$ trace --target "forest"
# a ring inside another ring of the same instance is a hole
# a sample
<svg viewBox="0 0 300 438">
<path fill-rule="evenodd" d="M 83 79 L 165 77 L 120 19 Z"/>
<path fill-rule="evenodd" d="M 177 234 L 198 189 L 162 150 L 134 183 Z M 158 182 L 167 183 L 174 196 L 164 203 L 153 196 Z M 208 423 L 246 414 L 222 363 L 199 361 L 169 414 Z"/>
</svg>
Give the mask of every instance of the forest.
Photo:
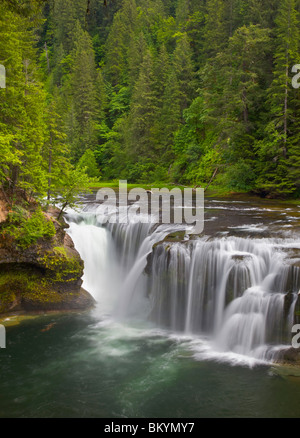
<svg viewBox="0 0 300 438">
<path fill-rule="evenodd" d="M 100 432 L 188 432 L 203 433 L 203 418 L 300 418 L 300 0 L 0 0 L 0 418 L 100 418 Z"/>
<path fill-rule="evenodd" d="M 264 197 L 300 197 L 300 92 L 296 77 L 299 60 L 300 0 L 137 0 L 3 0 L 0 5 L 0 63 L 6 70 L 6 88 L 0 89 L 0 146 L 1 156 L 0 175 L 3 194 L 19 189 L 38 198 L 47 198 L 49 202 L 58 196 L 70 196 L 70 188 L 85 188 L 95 181 L 110 181 L 125 179 L 130 183 L 161 183 L 205 187 L 211 183 L 216 187 L 238 192 L 251 192 Z"/>
</svg>

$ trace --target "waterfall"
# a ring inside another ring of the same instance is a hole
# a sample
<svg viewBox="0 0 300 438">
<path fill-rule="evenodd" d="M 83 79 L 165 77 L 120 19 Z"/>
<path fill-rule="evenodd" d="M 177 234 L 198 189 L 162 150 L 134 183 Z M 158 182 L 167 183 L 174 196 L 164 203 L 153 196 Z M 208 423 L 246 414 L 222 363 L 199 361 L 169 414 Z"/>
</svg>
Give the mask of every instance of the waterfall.
<svg viewBox="0 0 300 438">
<path fill-rule="evenodd" d="M 171 245 L 166 243 L 162 244 L 160 250 L 155 250 L 152 260 L 152 275 L 149 292 L 152 302 L 152 317 L 157 323 L 188 334 L 196 333 L 210 335 L 217 350 L 224 352 L 228 351 L 260 358 L 265 357 L 270 344 L 277 345 L 288 341 L 293 323 L 293 317 L 299 284 L 298 270 L 286 264 L 286 253 L 279 251 L 272 240 L 253 240 L 231 237 L 214 240 L 200 239 L 187 245 L 177 244 Z M 286 298 L 288 290 L 293 296 L 290 308 L 286 309 Z"/>
<path fill-rule="evenodd" d="M 116 256 L 110 235 L 105 228 L 99 227 L 90 215 L 80 219 L 74 215 L 69 217 L 69 227 L 68 232 L 72 239 L 76 248 L 84 262 L 83 288 L 90 292 L 104 312 L 109 312 L 114 305 L 117 295 L 118 281 L 119 273 L 115 262 Z"/>
<path fill-rule="evenodd" d="M 95 214 L 68 214 L 67 219 L 70 226 L 69 233 L 85 264 L 83 286 L 90 291 L 99 303 L 99 309 L 119 319 L 136 316 L 148 319 L 159 327 L 188 336 L 206 336 L 215 350 L 220 353 L 229 352 L 260 359 L 274 358 L 274 352 L 281 345 L 289 342 L 299 287 L 299 269 L 288 264 L 283 241 L 278 242 L 274 239 L 247 239 L 239 237 L 210 238 L 206 236 L 198 239 L 174 242 L 165 239 L 175 226 L 155 225 L 132 221 L 128 224 L 114 224 L 98 225 Z"/>
<path fill-rule="evenodd" d="M 174 231 L 174 226 L 146 224 L 133 219 L 127 224 L 115 223 L 100 227 L 97 215 L 91 212 L 78 214 L 73 212 L 66 215 L 66 220 L 69 225 L 68 233 L 72 238 L 75 246 L 84 261 L 83 287 L 90 292 L 99 303 L 99 309 L 102 305 L 110 313 L 118 318 L 125 318 L 129 316 L 149 312 L 149 301 L 145 294 L 146 289 L 144 271 L 147 264 L 147 258 L 155 244 L 162 241 L 170 232 Z M 180 230 L 185 228 L 178 225 L 175 229 Z"/>
</svg>

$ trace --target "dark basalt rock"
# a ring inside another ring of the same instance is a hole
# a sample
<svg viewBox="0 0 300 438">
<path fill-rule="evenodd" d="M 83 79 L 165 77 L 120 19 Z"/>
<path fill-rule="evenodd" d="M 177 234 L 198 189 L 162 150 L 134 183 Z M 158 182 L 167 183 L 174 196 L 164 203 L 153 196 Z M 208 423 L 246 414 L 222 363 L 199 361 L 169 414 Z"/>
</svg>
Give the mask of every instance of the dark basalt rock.
<svg viewBox="0 0 300 438">
<path fill-rule="evenodd" d="M 300 348 L 296 348 L 290 347 L 290 348 L 282 350 L 278 355 L 277 362 L 280 363 L 291 363 L 296 365 L 300 365 Z"/>
</svg>

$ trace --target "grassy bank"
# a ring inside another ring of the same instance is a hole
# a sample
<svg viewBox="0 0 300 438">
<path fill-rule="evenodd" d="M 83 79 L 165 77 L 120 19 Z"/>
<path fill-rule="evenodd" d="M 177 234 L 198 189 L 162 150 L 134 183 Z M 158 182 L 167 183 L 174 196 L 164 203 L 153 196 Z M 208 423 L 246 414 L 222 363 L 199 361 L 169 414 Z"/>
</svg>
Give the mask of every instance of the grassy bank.
<svg viewBox="0 0 300 438">
<path fill-rule="evenodd" d="M 188 186 L 166 182 L 155 182 L 151 183 L 127 183 L 127 189 L 130 190 L 134 188 L 142 188 L 146 190 L 150 190 L 154 188 L 160 189 L 165 188 L 171 190 L 175 188 L 178 188 L 182 190 L 186 188 L 196 188 L 192 185 Z M 205 192 L 205 196 L 210 197 L 217 197 L 228 196 L 236 194 L 247 194 L 247 192 L 235 192 L 224 186 L 211 185 Z M 103 188 L 111 188 L 115 190 L 119 190 L 119 183 L 118 179 L 113 181 L 102 181 L 94 183 L 91 187 L 91 189 L 95 190 Z M 197 187 L 201 188 L 201 187 L 205 188 L 208 184 L 198 185 Z"/>
<path fill-rule="evenodd" d="M 271 198 L 271 199 L 259 197 L 257 194 L 245 191 L 235 191 L 225 186 L 211 184 L 207 190 L 205 190 L 205 197 L 217 197 L 244 196 L 249 198 L 258 199 L 263 199 L 264 201 L 277 202 L 280 204 L 287 204 L 300 205 L 300 198 Z M 184 188 L 195 188 L 192 186 L 186 186 L 178 184 L 178 185 L 166 182 L 156 182 L 152 183 L 127 183 L 127 189 L 130 190 L 134 188 L 142 188 L 146 190 L 150 190 L 154 188 L 160 189 L 162 188 L 166 188 L 170 190 L 177 188 L 184 190 Z M 111 188 L 115 190 L 119 190 L 119 183 L 118 179 L 113 181 L 102 181 L 94 183 L 91 189 L 95 190 L 103 188 Z M 207 184 L 196 186 L 206 188 Z"/>
</svg>

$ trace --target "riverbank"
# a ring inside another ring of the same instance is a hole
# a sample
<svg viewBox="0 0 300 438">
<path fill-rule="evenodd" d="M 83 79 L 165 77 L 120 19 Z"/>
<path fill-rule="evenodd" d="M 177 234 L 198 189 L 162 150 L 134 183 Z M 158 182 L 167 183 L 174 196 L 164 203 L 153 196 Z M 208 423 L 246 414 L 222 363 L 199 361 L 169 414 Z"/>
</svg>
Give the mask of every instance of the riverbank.
<svg viewBox="0 0 300 438">
<path fill-rule="evenodd" d="M 257 194 L 253 192 L 241 191 L 234 191 L 228 188 L 214 185 L 210 185 L 205 192 L 205 197 L 212 198 L 226 198 L 235 197 L 233 198 L 243 197 L 251 200 L 276 202 L 283 205 L 288 204 L 295 205 L 300 204 L 300 198 L 286 197 L 276 197 L 270 198 L 266 197 L 262 197 Z M 153 188 L 161 189 L 162 188 L 166 188 L 170 190 L 177 188 L 184 190 L 184 188 L 190 188 L 194 189 L 195 186 L 188 186 L 166 182 L 167 183 L 159 182 L 152 183 L 127 183 L 127 189 L 130 190 L 138 187 L 146 190 L 150 190 Z M 119 180 L 112 181 L 103 181 L 95 182 L 90 188 L 93 190 L 104 188 L 111 188 L 115 190 L 119 190 Z M 206 185 L 207 184 L 203 184 L 195 187 L 203 188 L 205 189 Z"/>
<path fill-rule="evenodd" d="M 51 209 L 47 212 L 42 211 L 40 205 L 34 202 L 24 202 L 21 197 L 19 201 L 12 206 L 8 205 L 5 200 L 0 199 L 1 220 L 0 225 L 0 315 L 15 312 L 22 312 L 76 310 L 81 310 L 89 308 L 94 305 L 95 301 L 89 293 L 81 287 L 84 264 L 70 237 L 66 232 L 67 224 L 56 220 L 56 209 Z"/>
<path fill-rule="evenodd" d="M 59 317 L 70 314 L 77 315 L 84 315 L 92 309 L 78 310 L 70 309 L 62 311 L 58 310 L 39 310 L 28 312 L 21 311 L 17 312 L 8 312 L 4 314 L 0 314 L 0 323 L 6 327 L 13 327 L 26 322 L 40 318 L 40 319 L 44 318 L 48 320 L 51 316 L 55 317 Z"/>
</svg>

